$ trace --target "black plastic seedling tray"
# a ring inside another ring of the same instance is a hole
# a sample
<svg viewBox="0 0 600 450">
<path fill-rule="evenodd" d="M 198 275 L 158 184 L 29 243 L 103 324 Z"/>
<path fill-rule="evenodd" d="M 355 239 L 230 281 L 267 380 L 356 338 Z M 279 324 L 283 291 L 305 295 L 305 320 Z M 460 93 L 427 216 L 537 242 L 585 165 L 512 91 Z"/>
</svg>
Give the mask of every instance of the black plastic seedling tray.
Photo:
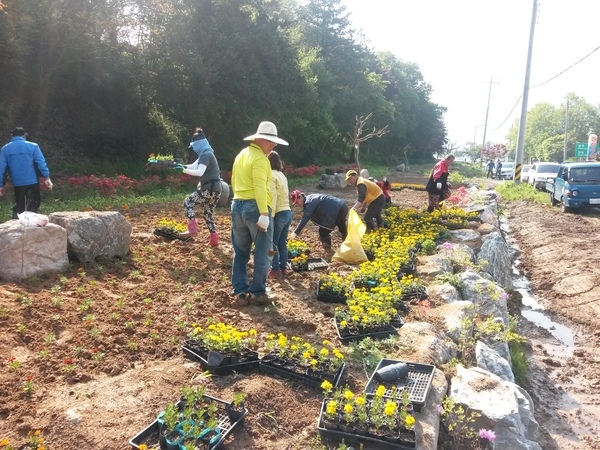
<svg viewBox="0 0 600 450">
<path fill-rule="evenodd" d="M 421 410 L 425 403 L 427 395 L 431 386 L 436 366 L 396 360 L 382 359 L 371 376 L 364 390 L 367 395 L 373 395 L 380 384 L 386 387 L 384 398 L 391 398 L 392 394 L 392 388 L 395 388 L 395 392 L 400 394 L 404 391 L 408 392 L 410 400 L 416 412 Z M 409 369 L 408 374 L 405 378 L 396 380 L 391 383 L 383 382 L 377 379 L 375 373 L 380 369 L 389 365 L 397 363 L 406 363 Z"/>
<path fill-rule="evenodd" d="M 342 333 L 338 326 L 337 320 L 334 317 L 334 323 L 338 337 L 342 343 L 347 343 L 349 342 L 361 340 L 369 337 L 373 339 L 383 339 L 393 335 L 397 334 L 397 328 L 391 324 L 384 327 L 380 330 L 371 332 L 367 331 L 359 334 L 342 334 Z"/>
<path fill-rule="evenodd" d="M 219 440 L 209 446 L 209 450 L 215 450 L 219 448 L 223 442 L 235 427 L 242 423 L 248 411 L 245 407 L 243 412 L 238 419 L 232 422 L 224 407 L 230 403 L 213 397 L 205 395 L 204 397 L 208 398 L 219 406 L 218 411 L 218 423 L 217 427 L 221 430 L 221 436 Z M 151 424 L 132 438 L 128 443 L 135 449 L 139 449 L 142 444 L 146 445 L 148 449 L 159 448 L 159 425 L 158 420 L 154 420 Z M 180 406 L 181 402 L 177 404 Z"/>
<path fill-rule="evenodd" d="M 184 344 L 182 348 L 184 355 L 191 360 L 200 364 L 204 370 L 206 370 L 212 374 L 217 375 L 226 375 L 235 372 L 245 372 L 259 368 L 260 361 L 257 353 L 255 359 L 234 364 L 230 364 L 218 366 L 213 366 L 209 364 L 206 358 Z"/>
<path fill-rule="evenodd" d="M 329 263 L 327 263 L 324 259 L 320 258 L 308 258 L 306 264 L 300 265 L 294 265 L 290 262 L 288 263 L 288 267 L 295 272 L 310 271 L 322 269 L 325 269 L 329 267 Z"/>
</svg>

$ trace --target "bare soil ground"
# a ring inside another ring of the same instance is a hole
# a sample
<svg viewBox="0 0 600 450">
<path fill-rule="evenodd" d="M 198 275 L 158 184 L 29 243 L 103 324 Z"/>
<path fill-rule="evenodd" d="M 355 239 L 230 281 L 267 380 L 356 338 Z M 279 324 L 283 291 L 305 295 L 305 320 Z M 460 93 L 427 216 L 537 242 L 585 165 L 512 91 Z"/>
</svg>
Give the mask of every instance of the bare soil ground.
<svg viewBox="0 0 600 450">
<path fill-rule="evenodd" d="M 529 385 L 528 391 L 532 396 L 536 405 L 535 417 L 540 424 L 540 444 L 544 450 L 561 449 L 600 449 L 600 443 L 600 335 L 600 296 L 598 254 L 600 247 L 600 214 L 595 211 L 578 214 L 564 214 L 557 208 L 520 202 L 511 205 L 508 209 L 510 231 L 517 240 L 521 251 L 521 267 L 532 282 L 534 293 L 540 303 L 547 308 L 553 321 L 570 327 L 575 332 L 575 346 L 568 349 L 545 330 L 523 321 L 524 331 L 531 341 Z"/>
<path fill-rule="evenodd" d="M 320 391 L 299 384 L 256 373 L 206 378 L 199 366 L 183 357 L 180 347 L 190 323 L 203 323 L 211 315 L 244 329 L 254 328 L 263 333 L 280 332 L 318 342 L 324 339 L 337 341 L 332 321 L 334 305 L 317 302 L 314 295 L 319 272 L 292 273 L 288 278 L 270 283 L 271 292 L 278 300 L 274 307 L 240 307 L 231 302 L 229 278 L 232 256 L 229 234 L 230 222 L 228 209 L 219 209 L 217 220 L 222 242 L 218 249 L 209 248 L 206 229 L 193 242 L 167 241 L 152 234 L 153 226 L 161 217 L 184 217 L 180 205 L 167 204 L 134 210 L 122 209 L 134 227 L 131 253 L 124 261 L 101 261 L 91 264 L 74 264 L 67 273 L 38 278 L 21 283 L 0 283 L 0 440 L 7 437 L 17 447 L 25 442 L 28 431 L 40 429 L 50 449 L 127 449 L 129 439 L 151 422 L 165 405 L 178 397 L 183 384 L 205 384 L 210 395 L 229 401 L 237 391 L 246 391 L 249 413 L 244 426 L 226 439 L 225 449 L 259 449 L 270 450 L 319 448 L 316 426 L 321 400 Z M 600 308 L 597 281 L 598 217 L 564 215 L 547 207 L 520 204 L 509 207 L 511 230 L 522 248 L 521 260 L 541 300 L 559 319 L 568 321 L 577 331 L 577 343 L 572 357 L 553 356 L 546 349 L 556 342 L 543 330 L 530 325 L 524 328 L 532 336 L 530 390 L 536 404 L 536 416 L 541 426 L 542 449 L 598 448 L 598 397 L 600 350 L 600 332 L 596 330 Z M 423 208 L 426 204 L 426 193 L 406 190 L 392 193 L 395 205 Z M 360 363 L 348 360 L 347 384 L 356 391 L 363 388 L 367 378 Z M 312 246 L 312 255 L 329 259 L 331 255 L 320 247 L 316 228 L 308 226 L 300 236 Z M 356 193 L 352 188 L 330 192 L 351 203 Z M 403 173 L 396 181 L 424 184 L 424 178 Z M 346 274 L 352 267 L 334 262 L 329 269 Z M 36 387 L 30 394 L 23 391 L 28 379 Z M 317 191 L 313 186 L 289 186 L 311 192 Z M 334 232 L 334 246 L 340 243 L 340 235 Z M 402 355 L 418 362 L 420 355 Z M 299 220 L 300 212 L 294 211 L 294 225 Z"/>
</svg>

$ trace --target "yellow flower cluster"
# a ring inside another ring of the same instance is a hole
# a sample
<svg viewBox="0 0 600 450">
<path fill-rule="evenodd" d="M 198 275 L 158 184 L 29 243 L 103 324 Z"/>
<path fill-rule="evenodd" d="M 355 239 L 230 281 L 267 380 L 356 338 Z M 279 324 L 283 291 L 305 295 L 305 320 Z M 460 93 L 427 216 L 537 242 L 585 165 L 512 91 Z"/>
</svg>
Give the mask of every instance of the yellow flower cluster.
<svg viewBox="0 0 600 450">
<path fill-rule="evenodd" d="M 278 355 L 279 357 L 294 360 L 302 365 L 313 368 L 321 364 L 328 365 L 330 371 L 335 371 L 341 366 L 344 361 L 344 355 L 338 348 L 334 347 L 330 341 L 324 340 L 321 346 L 316 346 L 308 342 L 297 336 L 288 337 L 282 333 L 268 335 L 265 346 L 267 351 Z"/>
<path fill-rule="evenodd" d="M 155 155 L 153 152 L 151 155 L 150 153 L 148 160 L 149 162 L 166 161 L 173 161 L 173 159 L 174 159 L 172 154 L 169 154 L 163 155 L 159 153 Z"/>
<path fill-rule="evenodd" d="M 181 222 L 179 222 L 173 219 L 163 217 L 155 224 L 155 228 L 168 232 L 174 233 L 175 234 L 183 232 L 187 230 L 187 226 Z"/>
<path fill-rule="evenodd" d="M 246 348 L 252 348 L 256 346 L 256 340 L 257 332 L 254 328 L 247 331 L 242 331 L 230 325 L 220 322 L 214 321 L 210 321 L 206 328 L 198 326 L 194 326 L 188 337 L 198 341 L 206 346 L 210 350 L 226 353 L 238 353 Z"/>
<path fill-rule="evenodd" d="M 310 252 L 310 247 L 305 241 L 299 240 L 295 240 L 291 239 L 287 241 L 287 246 L 288 252 L 290 252 L 300 254 L 304 254 L 308 255 Z"/>
<path fill-rule="evenodd" d="M 378 386 L 374 396 L 369 399 L 365 393 L 356 394 L 347 388 L 340 388 L 333 390 L 331 384 L 322 383 L 322 387 L 326 396 L 325 409 L 325 418 L 330 421 L 340 420 L 341 418 L 348 423 L 352 423 L 364 425 L 368 423 L 372 424 L 378 429 L 385 426 L 392 430 L 403 428 L 408 429 L 414 429 L 415 419 L 411 412 L 409 397 L 406 392 L 400 393 L 394 390 L 390 399 L 383 399 L 387 389 L 382 385 Z"/>
<path fill-rule="evenodd" d="M 347 281 L 337 273 L 333 272 L 328 274 L 322 274 L 319 281 L 319 290 L 322 291 L 338 295 L 345 295 L 347 291 Z"/>
</svg>

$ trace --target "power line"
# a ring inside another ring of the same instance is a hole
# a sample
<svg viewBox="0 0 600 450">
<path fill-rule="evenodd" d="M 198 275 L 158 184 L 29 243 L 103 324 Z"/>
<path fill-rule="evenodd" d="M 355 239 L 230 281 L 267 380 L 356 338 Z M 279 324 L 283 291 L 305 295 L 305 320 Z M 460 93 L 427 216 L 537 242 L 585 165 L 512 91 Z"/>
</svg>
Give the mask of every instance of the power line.
<svg viewBox="0 0 600 450">
<path fill-rule="evenodd" d="M 594 53 L 600 49 L 600 45 L 593 50 L 582 58 L 559 73 L 558 74 L 543 82 L 531 87 L 530 90 L 535 88 L 543 85 L 555 79 L 566 72 L 586 59 Z M 522 98 L 522 94 L 517 100 L 515 104 L 506 118 L 498 127 L 493 130 L 496 131 L 502 127 L 510 117 Z"/>
</svg>

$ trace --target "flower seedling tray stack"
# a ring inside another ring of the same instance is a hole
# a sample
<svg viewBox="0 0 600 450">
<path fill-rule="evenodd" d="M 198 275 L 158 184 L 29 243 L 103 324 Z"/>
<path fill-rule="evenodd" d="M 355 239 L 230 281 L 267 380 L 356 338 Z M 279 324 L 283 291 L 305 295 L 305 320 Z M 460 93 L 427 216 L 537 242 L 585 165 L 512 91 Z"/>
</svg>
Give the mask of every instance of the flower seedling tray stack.
<svg viewBox="0 0 600 450">
<path fill-rule="evenodd" d="M 428 299 L 428 292 L 427 288 L 424 286 L 417 290 L 408 292 L 402 294 L 402 301 L 423 300 Z"/>
<path fill-rule="evenodd" d="M 398 439 L 387 439 L 382 436 L 375 436 L 367 433 L 361 434 L 357 434 L 339 429 L 331 428 L 325 426 L 324 416 L 327 400 L 324 400 L 322 406 L 317 428 L 321 437 L 325 439 L 330 439 L 339 442 L 344 441 L 345 444 L 353 444 L 357 448 L 362 444 L 370 448 L 380 450 L 412 450 L 417 448 L 416 438 L 416 434 L 414 430 L 403 429 Z"/>
<path fill-rule="evenodd" d="M 396 394 L 408 391 L 410 401 L 413 406 L 415 411 L 420 411 L 425 403 L 427 395 L 431 386 L 436 366 L 396 360 L 382 359 L 371 376 L 364 390 L 368 396 L 372 396 L 380 385 L 385 386 L 386 390 L 384 396 L 386 398 L 392 398 L 392 388 L 395 388 Z M 396 380 L 392 383 L 382 382 L 377 379 L 375 373 L 382 368 L 395 363 L 406 363 L 409 369 L 408 374 L 405 378 Z"/>
<path fill-rule="evenodd" d="M 180 240 L 186 242 L 192 239 L 190 238 L 192 237 L 185 237 L 183 238 L 178 236 L 178 234 L 174 233 L 174 232 L 158 228 L 156 228 L 153 233 L 158 236 L 165 238 L 169 240 Z"/>
<path fill-rule="evenodd" d="M 160 170 L 171 169 L 177 165 L 178 163 L 172 160 L 157 160 L 155 161 L 149 161 L 144 167 L 145 170 Z"/>
<path fill-rule="evenodd" d="M 344 294 L 336 293 L 321 289 L 320 285 L 320 281 L 317 285 L 317 300 L 328 303 L 335 303 L 346 304 L 346 295 Z"/>
<path fill-rule="evenodd" d="M 198 362 L 204 369 L 215 375 L 225 375 L 234 372 L 244 372 L 259 368 L 260 362 L 258 354 L 259 353 L 248 351 L 245 356 L 241 358 L 240 362 L 230 363 L 230 358 L 226 358 L 219 366 L 210 365 L 208 361 L 208 352 L 197 345 L 194 345 L 194 341 L 185 341 L 182 347 L 184 355 L 194 362 Z"/>
<path fill-rule="evenodd" d="M 220 430 L 220 437 L 218 441 L 207 446 L 209 450 L 217 450 L 234 428 L 243 422 L 244 418 L 248 411 L 245 407 L 243 411 L 236 420 L 231 420 L 225 408 L 229 403 L 213 397 L 205 395 L 204 397 L 217 404 L 218 424 L 217 426 Z M 146 445 L 148 449 L 160 448 L 161 450 L 167 446 L 159 444 L 159 425 L 158 420 L 154 420 L 151 424 L 131 439 L 128 443 L 135 449 L 139 449 L 142 444 Z M 177 403 L 178 408 L 182 408 L 182 401 Z"/>
<path fill-rule="evenodd" d="M 266 355 L 261 359 L 260 366 L 260 370 L 265 373 L 280 376 L 284 378 L 294 380 L 313 387 L 320 388 L 322 383 L 326 380 L 332 383 L 334 389 L 338 386 L 342 378 L 346 366 L 343 362 L 334 374 L 324 375 L 319 375 L 315 373 L 311 373 L 308 367 L 300 365 L 288 360 L 288 364 L 281 364 L 281 360 L 278 364 L 270 361 L 272 355 Z"/>
<path fill-rule="evenodd" d="M 361 330 L 357 330 L 356 334 L 346 333 L 340 329 L 338 325 L 337 321 L 334 317 L 334 323 L 337 333 L 338 337 L 342 343 L 346 343 L 363 339 L 369 337 L 373 339 L 383 339 L 395 334 L 397 334 L 397 328 L 391 324 L 383 327 L 380 327 L 371 331 L 367 328 Z"/>
<path fill-rule="evenodd" d="M 300 265 L 296 265 L 291 263 L 288 263 L 289 268 L 295 272 L 310 271 L 321 269 L 326 269 L 329 265 L 324 259 L 320 258 L 308 258 L 305 264 Z"/>
</svg>

